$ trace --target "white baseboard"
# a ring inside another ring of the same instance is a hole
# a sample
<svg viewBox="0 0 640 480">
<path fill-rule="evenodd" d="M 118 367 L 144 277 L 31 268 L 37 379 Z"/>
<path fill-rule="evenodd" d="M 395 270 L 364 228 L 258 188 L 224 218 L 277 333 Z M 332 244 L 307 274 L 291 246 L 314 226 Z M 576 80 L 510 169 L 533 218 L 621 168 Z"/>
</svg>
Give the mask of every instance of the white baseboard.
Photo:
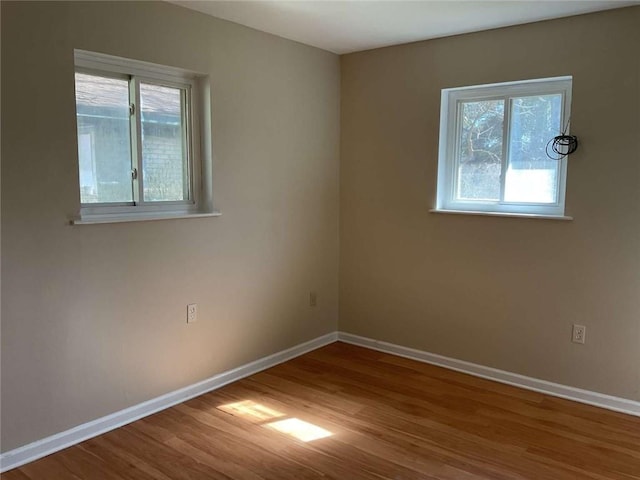
<svg viewBox="0 0 640 480">
<path fill-rule="evenodd" d="M 336 331 L 328 334 L 217 375 L 205 380 L 89 422 L 4 453 L 0 454 L 0 473 L 20 466 L 137 420 L 228 384 L 259 372 L 336 341 L 338 335 Z"/>
<path fill-rule="evenodd" d="M 468 362 L 390 343 L 359 336 L 344 332 L 338 332 L 338 340 L 347 343 L 427 363 L 494 381 L 574 401 L 636 416 L 640 416 L 640 402 L 559 384 Z"/>
</svg>

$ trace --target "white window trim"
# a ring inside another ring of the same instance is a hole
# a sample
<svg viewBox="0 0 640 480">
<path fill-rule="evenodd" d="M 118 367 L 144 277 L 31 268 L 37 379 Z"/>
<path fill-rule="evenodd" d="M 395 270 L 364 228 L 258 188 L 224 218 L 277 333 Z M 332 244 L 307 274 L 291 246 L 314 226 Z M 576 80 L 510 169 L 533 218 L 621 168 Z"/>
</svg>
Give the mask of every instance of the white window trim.
<svg viewBox="0 0 640 480">
<path fill-rule="evenodd" d="M 567 170 L 567 158 L 559 159 L 558 180 L 558 202 L 553 204 L 520 203 L 493 201 L 463 201 L 455 199 L 455 159 L 457 146 L 458 106 L 461 101 L 473 99 L 483 100 L 498 99 L 507 99 L 505 111 L 510 110 L 509 97 L 559 93 L 563 95 L 561 126 L 566 126 L 570 117 L 572 76 L 559 77 L 446 89 L 442 90 L 439 152 L 436 208 L 432 211 L 446 213 L 495 214 L 503 216 L 517 216 L 547 218 L 558 217 L 564 219 L 571 219 L 565 216 L 565 197 Z M 504 137 L 508 138 L 508 124 L 506 120 Z"/>
<path fill-rule="evenodd" d="M 124 76 L 134 78 L 136 82 L 141 82 L 180 88 L 186 90 L 185 109 L 186 127 L 192 132 L 187 137 L 190 199 L 184 201 L 164 202 L 143 202 L 139 199 L 132 203 L 116 204 L 112 203 L 80 204 L 78 216 L 71 220 L 72 224 L 82 225 L 98 223 L 112 223 L 182 218 L 214 217 L 221 214 L 213 208 L 212 183 L 212 153 L 210 92 L 209 79 L 207 75 L 179 68 L 166 66 L 93 52 L 74 49 L 75 71 L 112 76 Z M 135 98 L 137 131 L 140 132 L 139 117 L 139 98 Z M 140 149 L 139 139 L 134 139 L 133 145 Z M 140 155 L 133 154 L 140 162 Z M 141 164 L 137 168 L 141 173 Z"/>
</svg>

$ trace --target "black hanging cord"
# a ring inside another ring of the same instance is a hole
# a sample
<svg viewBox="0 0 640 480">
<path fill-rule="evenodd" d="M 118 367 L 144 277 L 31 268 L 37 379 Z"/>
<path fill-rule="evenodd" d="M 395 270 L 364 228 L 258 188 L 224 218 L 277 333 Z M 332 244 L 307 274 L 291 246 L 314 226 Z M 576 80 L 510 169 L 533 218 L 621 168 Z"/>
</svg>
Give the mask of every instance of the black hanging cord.
<svg viewBox="0 0 640 480">
<path fill-rule="evenodd" d="M 576 136 L 570 135 L 566 135 L 570 121 L 568 121 L 562 134 L 552 138 L 546 145 L 546 153 L 548 157 L 554 160 L 560 160 L 576 151 L 578 147 L 578 140 Z"/>
</svg>

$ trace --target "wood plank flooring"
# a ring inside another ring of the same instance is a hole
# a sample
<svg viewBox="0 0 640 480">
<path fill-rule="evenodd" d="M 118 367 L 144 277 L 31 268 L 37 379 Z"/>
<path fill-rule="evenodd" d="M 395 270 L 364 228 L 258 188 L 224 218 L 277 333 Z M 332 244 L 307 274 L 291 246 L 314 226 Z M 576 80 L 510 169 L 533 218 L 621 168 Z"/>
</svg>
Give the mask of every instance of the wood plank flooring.
<svg viewBox="0 0 640 480">
<path fill-rule="evenodd" d="M 391 479 L 504 480 L 517 479 L 554 480 L 572 479 L 623 480 L 640 479 L 640 418 L 612 412 L 480 379 L 426 364 L 341 343 L 336 343 L 70 448 L 2 475 L 2 480 L 115 479 L 185 480 L 190 479 L 294 480 L 313 479 Z M 305 442 L 293 436 L 326 436 Z"/>
</svg>

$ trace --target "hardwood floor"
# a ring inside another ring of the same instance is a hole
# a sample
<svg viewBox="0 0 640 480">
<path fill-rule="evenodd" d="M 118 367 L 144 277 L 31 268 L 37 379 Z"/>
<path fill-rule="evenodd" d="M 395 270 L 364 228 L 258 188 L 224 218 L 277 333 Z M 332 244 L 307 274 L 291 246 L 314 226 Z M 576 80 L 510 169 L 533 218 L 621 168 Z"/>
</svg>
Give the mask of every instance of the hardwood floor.
<svg viewBox="0 0 640 480">
<path fill-rule="evenodd" d="M 561 480 L 566 479 L 640 479 L 640 418 L 612 412 L 500 384 L 417 362 L 341 343 L 335 343 L 298 358 L 2 475 L 2 480 L 113 479 L 276 479 L 281 480 L 322 479 L 448 479 L 452 480 L 507 479 Z M 292 436 L 307 438 L 322 437 L 306 442 Z"/>
</svg>

